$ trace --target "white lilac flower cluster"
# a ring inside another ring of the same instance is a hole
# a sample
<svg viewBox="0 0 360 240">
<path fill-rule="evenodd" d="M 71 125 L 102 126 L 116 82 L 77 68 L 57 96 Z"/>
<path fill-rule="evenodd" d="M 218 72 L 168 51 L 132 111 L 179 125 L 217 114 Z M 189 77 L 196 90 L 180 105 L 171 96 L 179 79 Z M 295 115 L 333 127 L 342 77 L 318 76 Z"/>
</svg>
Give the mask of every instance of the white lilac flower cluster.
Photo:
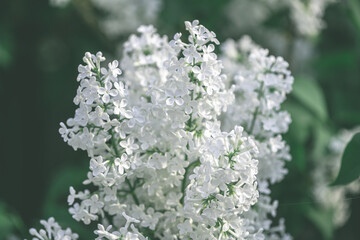
<svg viewBox="0 0 360 240">
<path fill-rule="evenodd" d="M 288 126 L 291 121 L 289 114 L 285 111 L 282 111 L 280 107 L 286 96 L 292 89 L 293 78 L 288 69 L 288 64 L 280 57 L 270 56 L 267 50 L 261 48 L 252 42 L 250 38 L 246 36 L 237 42 L 229 40 L 223 44 L 223 54 L 222 59 L 225 67 L 224 70 L 228 75 L 227 84 L 232 87 L 235 95 L 235 103 L 230 105 L 227 112 L 223 114 L 223 125 L 225 129 L 231 128 L 235 125 L 240 125 L 244 127 L 246 133 L 253 136 L 259 152 L 258 157 L 258 173 L 257 178 L 260 196 L 254 208 L 244 214 L 250 226 L 257 232 L 260 228 L 265 232 L 257 234 L 263 235 L 263 239 L 289 239 L 290 237 L 284 231 L 283 219 L 280 223 L 278 227 L 271 226 L 272 222 L 269 218 L 270 215 L 275 216 L 278 202 L 271 200 L 269 186 L 282 180 L 287 171 L 285 167 L 285 162 L 291 159 L 289 152 L 289 148 L 283 140 L 281 134 L 287 132 Z"/>
<path fill-rule="evenodd" d="M 142 24 L 148 24 L 153 23 L 156 21 L 158 14 L 161 9 L 162 1 L 160 0 L 88 0 L 99 12 L 104 13 L 98 16 L 99 22 L 98 22 L 102 30 L 106 33 L 108 37 L 116 37 L 120 35 L 125 35 L 133 32 Z M 77 0 L 50 0 L 50 4 L 57 7 L 62 7 L 66 6 L 69 2 Z"/>
<path fill-rule="evenodd" d="M 274 13 L 287 8 L 290 12 L 290 16 L 297 31 L 300 35 L 309 36 L 317 35 L 319 32 L 325 25 L 322 19 L 326 8 L 330 4 L 337 0 L 306 0 L 308 1 L 300 0 L 233 0 L 229 5 L 227 9 L 229 12 L 229 16 L 233 23 L 237 25 L 240 28 L 247 28 L 250 26 L 256 26 L 260 25 L 268 19 Z M 248 21 L 244 21 L 245 18 Z"/>
<path fill-rule="evenodd" d="M 32 228 L 29 230 L 30 234 L 34 236 L 32 239 L 35 240 L 65 240 L 78 239 L 78 235 L 72 232 L 69 228 L 65 229 L 66 230 L 62 229 L 61 228 L 57 222 L 55 222 L 54 218 L 50 217 L 47 221 L 43 220 L 39 221 L 43 226 L 44 229 L 42 229 L 38 231 L 36 229 Z"/>
<path fill-rule="evenodd" d="M 289 239 L 284 230 L 283 222 L 274 228 L 268 214 L 275 215 L 277 202 L 270 201 L 268 184 L 280 181 L 285 173 L 284 160 L 289 159 L 288 148 L 282 140 L 280 134 L 286 131 L 290 119 L 288 114 L 279 110 L 281 103 L 291 88 L 292 79 L 285 63 L 281 58 L 270 57 L 265 49 L 253 49 L 246 54 L 242 63 L 230 59 L 218 60 L 214 46 L 219 44 L 215 34 L 196 21 L 184 23 L 189 34 L 184 42 L 178 32 L 171 41 L 160 36 L 152 26 L 142 26 L 138 29 L 139 35 L 132 35 L 124 45 L 123 60 L 109 62 L 107 67 L 102 66 L 105 59 L 100 52 L 95 55 L 86 52 L 77 80 L 80 84 L 74 102 L 78 107 L 73 118 L 61 124 L 60 132 L 64 140 L 75 149 L 86 150 L 90 158 L 90 170 L 84 183 L 90 187 L 78 192 L 72 186 L 68 197 L 69 211 L 75 220 L 88 224 L 98 222 L 98 229 L 94 231 L 98 239 L 279 239 Z M 225 64 L 232 64 L 237 70 L 224 69 L 229 73 L 229 79 L 223 72 Z M 221 116 L 226 116 L 222 123 Z"/>
<path fill-rule="evenodd" d="M 341 157 L 346 146 L 354 134 L 360 131 L 360 126 L 351 130 L 343 130 L 329 142 L 329 154 L 324 158 L 317 161 L 312 173 L 313 183 L 313 188 L 312 190 L 313 196 L 316 201 L 321 207 L 323 209 L 329 210 L 333 213 L 332 218 L 332 222 L 336 227 L 340 227 L 346 223 L 350 215 L 350 210 L 349 201 L 346 200 L 348 194 L 360 193 L 360 181 L 358 180 L 343 186 L 328 186 L 336 177 L 339 171 L 341 163 Z"/>
</svg>

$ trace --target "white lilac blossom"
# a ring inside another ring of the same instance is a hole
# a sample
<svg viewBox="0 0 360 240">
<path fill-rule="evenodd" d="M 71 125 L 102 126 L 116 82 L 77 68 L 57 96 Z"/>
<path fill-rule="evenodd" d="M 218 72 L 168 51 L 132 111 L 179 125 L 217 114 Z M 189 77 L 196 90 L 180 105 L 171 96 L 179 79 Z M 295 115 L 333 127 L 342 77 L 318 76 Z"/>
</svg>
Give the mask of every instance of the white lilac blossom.
<svg viewBox="0 0 360 240">
<path fill-rule="evenodd" d="M 195 21 L 186 23 L 186 28 L 190 34 L 184 43 L 181 39 L 181 34 L 177 34 L 169 43 L 166 37 L 160 37 L 152 26 L 143 26 L 138 29 L 140 36 L 132 35 L 124 45 L 124 56 L 120 63 L 122 75 L 115 61 L 109 63 L 107 68 L 103 68 L 101 62 L 105 60 L 101 53 L 94 55 L 87 53 L 84 58 L 85 65 L 80 65 L 78 80 L 80 84 L 74 102 L 79 107 L 75 112 L 75 116 L 67 121 L 67 126 L 62 122 L 60 132 L 66 142 L 74 148 L 86 150 L 90 158 L 90 171 L 84 184 L 92 184 L 98 188 L 97 192 L 84 191 L 77 192 L 71 187 L 68 201 L 71 206 L 69 210 L 74 219 L 88 224 L 93 221 L 100 223 L 95 233 L 101 238 L 115 239 L 120 238 L 142 239 L 146 237 L 160 239 L 176 238 L 181 239 L 243 239 L 250 234 L 246 226 L 246 221 L 240 216 L 256 203 L 258 196 L 256 177 L 257 171 L 257 148 L 252 138 L 244 133 L 242 127 L 236 126 L 228 132 L 221 131 L 219 117 L 235 99 L 232 92 L 226 89 L 225 82 L 226 77 L 222 72 L 223 65 L 214 52 L 215 45 L 219 44 L 214 33 Z M 101 225 L 105 220 L 112 223 L 112 227 Z"/>
<path fill-rule="evenodd" d="M 350 215 L 350 210 L 349 201 L 346 200 L 348 194 L 360 193 L 360 181 L 358 180 L 343 186 L 328 186 L 335 178 L 339 171 L 341 163 L 341 157 L 346 146 L 354 134 L 360 131 L 360 127 L 357 127 L 351 130 L 342 130 L 337 136 L 333 137 L 329 144 L 329 154 L 319 161 L 317 160 L 312 173 L 313 183 L 312 193 L 314 198 L 321 208 L 333 212 L 332 218 L 332 222 L 336 227 L 340 227 L 345 224 Z"/>
<path fill-rule="evenodd" d="M 133 32 L 142 24 L 147 24 L 155 22 L 160 9 L 161 9 L 161 0 L 91 0 L 96 8 L 102 11 L 107 13 L 105 18 L 100 19 L 100 25 L 103 27 L 106 34 L 112 37 Z"/>
<path fill-rule="evenodd" d="M 74 240 L 78 239 L 78 235 L 74 233 L 68 228 L 64 230 L 60 226 L 55 220 L 55 219 L 51 217 L 47 221 L 43 220 L 39 222 L 43 225 L 43 229 L 37 230 L 33 228 L 32 227 L 29 231 L 32 236 L 33 236 L 32 240 Z"/>
<path fill-rule="evenodd" d="M 277 203 L 269 198 L 269 184 L 280 181 L 286 172 L 283 161 L 289 159 L 288 148 L 279 134 L 286 132 L 290 118 L 288 114 L 280 110 L 280 105 L 291 88 L 292 78 L 283 59 L 269 56 L 267 51 L 250 44 L 241 64 L 226 56 L 222 62 L 215 53 L 215 46 L 220 44 L 215 34 L 196 21 L 184 23 L 189 36 L 183 38 L 178 32 L 171 41 L 160 36 L 152 26 L 140 26 L 138 35 L 132 35 L 124 45 L 123 56 L 119 64 L 116 60 L 105 65 L 102 53 L 92 54 L 86 52 L 77 79 L 79 86 L 74 101 L 78 107 L 73 118 L 68 119 L 66 124 L 62 123 L 59 131 L 64 140 L 75 149 L 85 150 L 90 158 L 90 167 L 84 185 L 92 185 L 87 189 L 79 191 L 70 186 L 69 211 L 74 219 L 85 224 L 95 222 L 99 225 L 94 231 L 98 239 L 262 239 L 290 239 L 285 233 L 283 221 L 277 227 L 273 227 L 269 215 L 275 215 Z M 230 50 L 225 51 L 237 59 L 238 55 Z M 221 124 L 221 115 L 227 118 Z"/>
<path fill-rule="evenodd" d="M 291 17 L 296 27 L 298 32 L 303 35 L 309 36 L 313 36 L 318 34 L 320 30 L 324 28 L 325 24 L 322 18 L 323 18 L 326 7 L 330 4 L 335 2 L 337 0 L 316 0 L 302 1 L 296 0 L 298 1 L 289 1 L 290 9 L 291 13 Z"/>
<path fill-rule="evenodd" d="M 269 195 L 271 191 L 269 187 L 273 184 L 282 180 L 287 171 L 285 167 L 285 162 L 291 159 L 289 152 L 289 148 L 283 140 L 281 134 L 287 132 L 288 126 L 291 121 L 289 114 L 285 111 L 281 111 L 281 103 L 285 100 L 286 96 L 292 89 L 293 78 L 290 73 L 287 62 L 282 58 L 269 55 L 267 50 L 261 48 L 257 45 L 253 43 L 249 37 L 245 36 L 237 42 L 229 40 L 223 44 L 223 53 L 222 58 L 224 65 L 224 71 L 228 74 L 227 83 L 230 88 L 233 89 L 235 96 L 235 103 L 228 106 L 228 111 L 223 114 L 223 129 L 231 129 L 235 125 L 240 125 L 244 127 L 246 133 L 253 136 L 259 152 L 258 157 L 258 173 L 257 178 L 260 196 L 255 206 L 243 214 L 248 224 L 252 229 L 252 233 L 256 235 L 255 239 L 290 239 L 290 237 L 285 231 L 283 220 L 281 221 L 279 226 L 274 227 L 271 218 L 276 215 L 277 201 L 272 201 Z"/>
<path fill-rule="evenodd" d="M 89 0 L 93 7 L 95 7 L 97 11 L 102 13 L 104 13 L 98 16 L 98 23 L 101 29 L 106 33 L 108 37 L 116 37 L 120 35 L 125 35 L 133 32 L 142 24 L 147 24 L 154 23 L 156 20 L 162 4 L 162 0 Z M 57 7 L 64 7 L 70 2 L 76 0 L 50 0 L 50 4 Z"/>
<path fill-rule="evenodd" d="M 322 28 L 324 28 L 325 24 L 322 18 L 323 18 L 326 7 L 337 0 L 306 0 L 308 1 L 300 0 L 233 0 L 229 5 L 227 9 L 229 17 L 236 26 L 240 29 L 248 29 L 252 27 L 256 27 L 261 25 L 273 15 L 282 10 L 288 9 L 294 26 L 298 34 L 305 36 L 316 36 Z"/>
</svg>

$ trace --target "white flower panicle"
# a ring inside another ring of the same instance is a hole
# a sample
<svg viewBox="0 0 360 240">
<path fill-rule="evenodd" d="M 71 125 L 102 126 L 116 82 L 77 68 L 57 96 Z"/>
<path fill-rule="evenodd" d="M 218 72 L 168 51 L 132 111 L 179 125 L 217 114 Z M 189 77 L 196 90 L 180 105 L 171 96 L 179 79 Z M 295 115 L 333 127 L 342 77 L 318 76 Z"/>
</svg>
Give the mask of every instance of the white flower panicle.
<svg viewBox="0 0 360 240">
<path fill-rule="evenodd" d="M 287 132 L 289 124 L 291 120 L 289 114 L 285 111 L 281 111 L 280 107 L 282 102 L 286 99 L 286 95 L 292 90 L 293 77 L 288 69 L 288 63 L 281 57 L 268 56 L 268 50 L 262 48 L 251 42 L 250 38 L 246 36 L 237 42 L 230 40 L 224 43 L 223 48 L 224 53 L 222 58 L 225 67 L 225 71 L 228 75 L 228 85 L 234 88 L 234 92 L 237 97 L 238 104 L 232 104 L 230 109 L 228 109 L 225 120 L 226 124 L 230 126 L 240 122 L 249 134 L 258 137 L 270 138 L 274 135 Z M 276 140 L 271 140 L 272 148 L 283 148 L 280 146 L 276 146 Z"/>
<path fill-rule="evenodd" d="M 269 186 L 282 180 L 287 171 L 285 167 L 285 162 L 291 159 L 289 152 L 289 148 L 282 139 L 281 134 L 287 132 L 288 126 L 291 121 L 289 114 L 285 111 L 281 111 L 281 103 L 285 100 L 286 96 L 292 89 L 293 78 L 288 69 L 288 64 L 280 57 L 269 56 L 267 50 L 261 48 L 252 42 L 250 38 L 246 36 L 237 42 L 229 39 L 223 46 L 223 54 L 222 58 L 225 68 L 225 72 L 229 77 L 226 83 L 233 89 L 235 96 L 235 104 L 230 105 L 227 112 L 223 116 L 223 128 L 230 129 L 235 125 L 240 125 L 244 127 L 247 134 L 254 136 L 254 141 L 259 151 L 258 158 L 259 162 L 257 179 L 259 187 L 260 196 L 256 204 L 256 208 L 244 213 L 248 225 L 252 226 L 253 232 L 258 238 L 271 239 L 289 239 L 289 237 L 284 231 L 283 222 L 277 227 L 271 227 L 272 220 L 268 217 L 276 215 L 277 201 L 272 202 L 269 195 L 270 191 Z"/>
<path fill-rule="evenodd" d="M 265 22 L 272 15 L 284 9 L 288 9 L 294 26 L 296 30 L 300 35 L 307 36 L 316 36 L 325 26 L 323 19 L 326 7 L 337 0 L 280 0 L 232 0 L 225 10 L 233 24 L 241 30 L 259 26 Z M 102 30 L 110 37 L 115 37 L 133 32 L 140 24 L 148 24 L 156 22 L 159 13 L 163 4 L 163 0 L 91 0 L 90 3 L 98 10 L 104 13 L 99 19 L 99 24 Z M 65 7 L 72 0 L 49 0 L 51 5 L 58 7 Z"/>
<path fill-rule="evenodd" d="M 32 227 L 29 231 L 32 236 L 33 236 L 32 240 L 74 240 L 78 239 L 78 235 L 74 233 L 68 228 L 64 230 L 60 226 L 56 221 L 55 223 L 55 219 L 51 217 L 47 221 L 43 220 L 39 221 L 43 226 L 44 229 L 37 230 L 33 228 Z"/>
<path fill-rule="evenodd" d="M 106 13 L 106 17 L 101 18 L 99 23 L 109 37 L 115 37 L 120 35 L 127 34 L 136 30 L 136 28 L 142 24 L 147 24 L 155 22 L 159 13 L 161 9 L 162 1 L 160 0 L 92 0 L 92 4 L 100 10 Z"/>
<path fill-rule="evenodd" d="M 336 2 L 336 0 L 290 0 L 233 0 L 229 5 L 227 9 L 229 13 L 229 17 L 238 28 L 242 29 L 260 26 L 262 24 L 273 14 L 284 9 L 288 9 L 294 26 L 298 34 L 305 36 L 316 36 L 325 25 L 323 19 L 326 7 L 332 3 Z"/>
<path fill-rule="evenodd" d="M 231 63 L 239 70 L 229 71 L 225 65 L 225 72 L 229 72 L 229 79 L 223 72 L 224 64 L 230 63 L 232 59 L 219 60 L 214 51 L 219 42 L 215 34 L 196 21 L 184 23 L 189 34 L 186 41 L 181 40 L 181 34 L 176 34 L 172 40 L 160 36 L 152 26 L 142 26 L 138 29 L 139 35 L 132 35 L 125 44 L 122 60 L 110 62 L 104 67 L 105 59 L 101 53 L 94 54 L 86 53 L 80 66 L 78 78 L 79 85 L 74 102 L 78 107 L 73 118 L 61 124 L 60 133 L 65 141 L 75 149 L 86 150 L 90 158 L 90 170 L 84 183 L 97 191 L 83 190 L 78 192 L 71 186 L 68 201 L 73 218 L 86 224 L 97 222 L 99 227 L 94 231 L 98 239 L 264 239 L 265 231 L 274 239 L 281 234 L 285 236 L 283 222 L 277 228 L 270 228 L 269 214 L 275 215 L 277 203 L 270 200 L 268 184 L 280 181 L 285 173 L 284 160 L 289 159 L 288 148 L 282 140 L 280 134 L 286 131 L 290 119 L 287 113 L 280 111 L 280 105 L 291 88 L 292 78 L 283 59 L 269 56 L 266 50 L 249 48 L 245 64 Z M 229 119 L 221 124 L 221 115 Z"/>
<path fill-rule="evenodd" d="M 333 3 L 338 0 L 318 0 L 302 1 L 296 0 L 298 1 L 289 1 L 291 13 L 291 17 L 296 26 L 297 29 L 300 34 L 308 36 L 313 36 L 318 34 L 320 30 L 324 28 L 325 24 L 322 18 L 323 18 L 326 8 L 329 4 Z"/>
<path fill-rule="evenodd" d="M 98 23 L 102 31 L 109 37 L 116 37 L 121 35 L 125 35 L 135 31 L 141 24 L 149 24 L 155 22 L 160 11 L 161 10 L 162 0 L 90 0 L 89 2 L 95 7 L 97 11 L 105 13 L 98 17 Z M 70 2 L 75 0 L 50 0 L 50 4 L 56 7 L 64 7 Z"/>
</svg>

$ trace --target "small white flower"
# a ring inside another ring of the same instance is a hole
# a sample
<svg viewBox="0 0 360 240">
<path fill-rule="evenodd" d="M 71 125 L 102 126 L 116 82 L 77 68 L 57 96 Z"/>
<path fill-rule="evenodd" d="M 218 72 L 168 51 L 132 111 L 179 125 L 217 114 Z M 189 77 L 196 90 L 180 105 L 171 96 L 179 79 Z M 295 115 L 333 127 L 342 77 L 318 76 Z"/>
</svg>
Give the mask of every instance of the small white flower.
<svg viewBox="0 0 360 240">
<path fill-rule="evenodd" d="M 182 90 L 180 89 L 176 89 L 175 92 L 173 92 L 167 91 L 168 99 L 167 97 L 166 103 L 167 105 L 171 106 L 175 105 L 173 104 L 175 103 L 180 106 L 184 104 L 184 101 L 182 97 L 184 94 Z"/>
<path fill-rule="evenodd" d="M 128 104 L 127 100 L 125 99 L 120 100 L 122 101 L 115 101 L 113 102 L 114 106 L 114 114 L 119 114 L 124 117 L 129 119 L 133 117 L 132 112 L 130 110 L 126 110 L 125 108 Z"/>
<path fill-rule="evenodd" d="M 124 148 L 127 154 L 130 155 L 134 152 L 132 151 L 135 150 L 139 148 L 139 146 L 138 145 L 134 143 L 134 139 L 131 137 L 130 137 L 126 140 L 124 140 L 120 142 L 120 146 Z"/>
<path fill-rule="evenodd" d="M 124 152 L 121 156 L 121 158 L 116 158 L 114 161 L 114 163 L 118 170 L 119 174 L 124 174 L 124 170 L 129 169 L 130 167 L 130 163 L 129 163 L 127 155 Z"/>
<path fill-rule="evenodd" d="M 116 89 L 112 89 L 112 83 L 110 81 L 106 81 L 104 87 L 99 87 L 98 92 L 101 96 L 102 94 L 102 99 L 104 103 L 109 103 L 110 99 L 110 97 L 114 97 L 117 96 L 118 93 Z"/>
<path fill-rule="evenodd" d="M 102 156 L 98 156 L 96 157 L 91 159 L 90 162 L 90 169 L 91 169 L 94 176 L 98 176 L 98 175 L 103 173 L 109 168 L 106 165 L 108 161 L 105 161 L 104 163 Z"/>
<path fill-rule="evenodd" d="M 102 224 L 98 224 L 98 230 L 95 230 L 94 233 L 99 236 L 95 239 L 98 240 L 100 240 L 104 238 L 111 240 L 116 240 L 120 238 L 121 236 L 119 232 L 116 232 L 110 233 L 110 231 L 112 227 L 112 225 L 109 225 L 106 229 Z"/>
<path fill-rule="evenodd" d="M 68 199 L 67 200 L 69 205 L 71 205 L 75 202 L 74 201 L 77 197 L 76 193 L 73 187 L 71 186 L 69 190 L 70 191 L 70 195 L 68 195 Z"/>
<path fill-rule="evenodd" d="M 90 198 L 83 201 L 83 204 L 87 207 L 89 207 L 90 211 L 91 214 L 95 214 L 99 212 L 102 208 L 104 205 L 105 204 L 101 201 L 99 201 L 99 196 L 96 194 L 95 194 L 90 197 Z"/>
<path fill-rule="evenodd" d="M 114 82 L 114 86 L 115 88 L 118 92 L 119 96 L 124 97 L 128 94 L 128 91 L 126 90 L 124 85 L 123 82 L 119 81 L 120 82 Z"/>
<path fill-rule="evenodd" d="M 92 76 L 93 74 L 91 70 L 91 67 L 87 65 L 86 66 L 80 65 L 79 64 L 78 69 L 79 73 L 77 79 L 77 81 L 79 81 L 85 78 L 88 78 Z"/>
</svg>

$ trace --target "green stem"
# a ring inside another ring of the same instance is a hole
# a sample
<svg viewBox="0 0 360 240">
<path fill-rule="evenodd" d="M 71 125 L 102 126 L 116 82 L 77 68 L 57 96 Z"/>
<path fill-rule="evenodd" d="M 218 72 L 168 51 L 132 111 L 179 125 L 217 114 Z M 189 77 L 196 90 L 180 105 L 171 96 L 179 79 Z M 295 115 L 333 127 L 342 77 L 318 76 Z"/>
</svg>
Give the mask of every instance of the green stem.
<svg viewBox="0 0 360 240">
<path fill-rule="evenodd" d="M 135 187 L 131 185 L 131 183 L 130 181 L 126 176 L 125 181 L 129 188 L 129 192 L 131 195 L 134 201 L 138 206 L 140 203 L 135 193 Z M 112 131 L 111 129 L 110 131 L 111 137 L 111 141 L 112 147 L 114 151 L 116 156 L 119 157 L 120 157 L 120 154 L 116 145 L 116 140 Z"/>
<path fill-rule="evenodd" d="M 251 135 L 252 135 L 253 130 L 255 125 L 256 119 L 258 115 L 259 111 L 259 107 L 256 107 L 255 112 L 254 112 L 250 127 L 249 132 L 248 130 L 250 136 Z"/>
<path fill-rule="evenodd" d="M 140 203 L 135 193 L 135 189 L 131 184 L 130 180 L 127 178 L 125 180 L 126 184 L 127 183 L 130 190 L 129 192 L 131 195 L 133 199 L 136 204 L 137 205 L 141 204 Z"/>
<path fill-rule="evenodd" d="M 257 106 L 254 112 L 250 127 L 247 134 L 252 135 L 256 120 L 259 113 L 260 108 L 258 107 L 260 106 Z M 259 89 L 258 96 L 259 102 L 262 97 L 263 93 L 262 94 L 264 82 L 261 82 L 260 88 Z"/>
<path fill-rule="evenodd" d="M 116 140 L 112 131 L 113 130 L 108 131 L 110 132 L 111 138 L 111 145 L 114 151 L 116 156 L 120 158 L 121 156 L 118 150 Z"/>
<path fill-rule="evenodd" d="M 191 163 L 190 163 L 188 167 L 186 167 L 184 177 L 182 181 L 181 188 L 182 196 L 180 200 L 180 202 L 183 206 L 184 204 L 185 190 L 187 186 L 186 183 L 187 178 L 190 171 L 190 169 L 191 169 L 199 165 L 200 165 L 200 159 L 197 159 L 197 160 Z"/>
</svg>

